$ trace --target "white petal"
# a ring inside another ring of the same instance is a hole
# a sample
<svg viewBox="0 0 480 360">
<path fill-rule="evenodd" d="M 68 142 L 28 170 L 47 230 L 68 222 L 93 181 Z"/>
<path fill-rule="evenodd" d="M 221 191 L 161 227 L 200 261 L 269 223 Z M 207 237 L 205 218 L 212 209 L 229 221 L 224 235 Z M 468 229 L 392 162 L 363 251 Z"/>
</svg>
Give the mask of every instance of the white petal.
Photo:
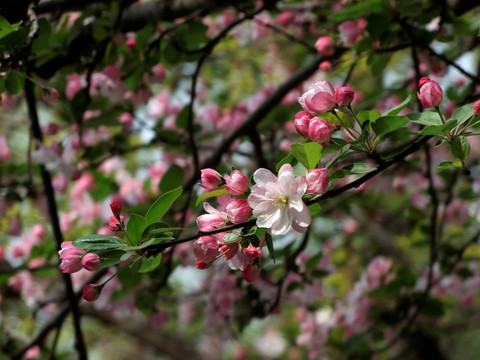
<svg viewBox="0 0 480 360">
<path fill-rule="evenodd" d="M 271 226 L 271 231 L 272 235 L 283 235 L 287 233 L 290 230 L 292 222 L 292 217 L 289 211 L 288 211 L 284 208 L 282 209 L 285 211 L 281 211 L 281 215 L 277 221 Z"/>
<path fill-rule="evenodd" d="M 272 227 L 272 225 L 282 217 L 282 212 L 280 208 L 278 207 L 274 207 L 275 211 L 267 213 L 261 214 L 257 217 L 257 226 L 264 228 L 268 228 Z"/>
<path fill-rule="evenodd" d="M 268 182 L 276 182 L 277 180 L 276 176 L 270 171 L 267 169 L 261 168 L 257 170 L 256 170 L 253 176 L 255 183 L 261 186 L 267 183 Z"/>
</svg>

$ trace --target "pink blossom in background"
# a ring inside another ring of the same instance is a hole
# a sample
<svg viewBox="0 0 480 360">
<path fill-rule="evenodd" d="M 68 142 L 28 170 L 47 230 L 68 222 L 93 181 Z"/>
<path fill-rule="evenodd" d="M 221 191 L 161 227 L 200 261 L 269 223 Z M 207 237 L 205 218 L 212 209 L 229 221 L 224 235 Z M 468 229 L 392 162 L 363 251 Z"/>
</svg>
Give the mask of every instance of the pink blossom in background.
<svg viewBox="0 0 480 360">
<path fill-rule="evenodd" d="M 132 114 L 128 112 L 125 112 L 120 115 L 119 120 L 120 123 L 125 125 L 128 131 L 129 130 L 131 129 L 134 121 L 134 118 Z"/>
<path fill-rule="evenodd" d="M 330 61 L 326 60 L 324 61 L 322 61 L 319 65 L 319 70 L 325 72 L 330 72 L 332 69 L 332 63 Z"/>
<path fill-rule="evenodd" d="M 335 51 L 334 45 L 334 41 L 331 37 L 327 36 L 323 36 L 318 38 L 315 44 L 315 48 L 316 48 L 318 53 L 324 57 L 328 57 L 333 55 Z"/>
<path fill-rule="evenodd" d="M 5 136 L 1 135 L 0 138 L 0 157 L 1 161 L 5 161 L 4 162 L 9 160 L 11 156 L 11 153 L 7 143 L 6 138 Z"/>
<path fill-rule="evenodd" d="M 81 89 L 85 88 L 87 84 L 85 79 L 84 76 L 82 76 L 76 73 L 71 73 L 67 78 L 67 84 L 65 92 L 66 97 L 68 100 L 72 100 L 75 96 Z"/>
<path fill-rule="evenodd" d="M 278 173 L 278 178 L 268 170 L 262 168 L 257 170 L 253 176 L 255 183 L 248 198 L 248 202 L 253 211 L 253 215 L 257 218 L 256 223 L 260 227 L 269 229 L 272 235 L 284 235 L 292 228 L 299 232 L 306 232 L 311 221 L 311 215 L 309 210 L 302 200 L 302 196 L 305 194 L 307 187 L 306 179 L 294 176 L 293 169 L 290 164 L 285 164 L 280 169 Z"/>
<path fill-rule="evenodd" d="M 161 64 L 156 64 L 152 69 L 151 83 L 160 83 L 164 81 L 166 76 L 166 72 L 165 67 Z"/>
<path fill-rule="evenodd" d="M 74 185 L 70 193 L 72 198 L 80 198 L 85 192 L 93 187 L 95 180 L 92 174 L 88 172 L 84 172 L 74 183 Z"/>
<path fill-rule="evenodd" d="M 134 178 L 129 178 L 125 180 L 120 184 L 119 195 L 130 205 L 135 205 L 145 200 L 146 196 L 143 188 L 144 184 L 142 180 Z"/>
<path fill-rule="evenodd" d="M 48 105 L 50 105 L 56 102 L 60 99 L 60 94 L 57 89 L 53 88 L 44 88 L 42 91 L 42 100 Z"/>
<path fill-rule="evenodd" d="M 161 310 L 159 311 L 155 311 L 148 316 L 148 324 L 150 328 L 157 330 L 162 330 L 165 324 L 169 319 L 167 312 L 165 310 Z"/>
<path fill-rule="evenodd" d="M 347 46 L 351 46 L 355 44 L 361 37 L 361 31 L 364 26 L 364 21 L 360 22 L 362 19 L 356 22 L 349 20 L 342 23 L 338 28 L 340 35 L 341 40 L 343 44 Z"/>
<path fill-rule="evenodd" d="M 299 97 L 298 101 L 304 110 L 314 115 L 318 113 L 324 113 L 333 110 L 335 106 L 335 99 L 334 101 L 335 90 L 333 86 L 330 82 L 326 81 L 315 81 L 309 85 L 306 92 L 300 97 Z"/>
<path fill-rule="evenodd" d="M 293 16 L 291 12 L 287 11 L 284 11 L 279 14 L 278 13 L 277 20 L 283 27 L 287 27 L 292 24 L 293 20 Z"/>
<path fill-rule="evenodd" d="M 119 67 L 114 65 L 109 65 L 100 72 L 94 73 L 91 78 L 91 85 L 89 90 L 91 95 L 101 94 L 109 99 L 113 104 L 117 104 L 121 103 L 124 99 L 126 88 L 122 81 Z"/>
</svg>

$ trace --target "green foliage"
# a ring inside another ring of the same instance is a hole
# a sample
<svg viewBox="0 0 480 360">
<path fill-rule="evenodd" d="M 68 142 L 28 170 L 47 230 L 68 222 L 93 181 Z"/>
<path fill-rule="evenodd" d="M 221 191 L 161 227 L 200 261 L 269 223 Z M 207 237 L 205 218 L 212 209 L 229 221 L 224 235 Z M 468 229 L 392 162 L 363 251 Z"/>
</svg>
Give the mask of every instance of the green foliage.
<svg viewBox="0 0 480 360">
<path fill-rule="evenodd" d="M 121 248 L 125 245 L 123 241 L 118 238 L 113 236 L 92 234 L 94 235 L 89 235 L 81 237 L 73 241 L 73 245 L 79 248 L 83 249 L 87 251 L 108 250 L 112 250 Z"/>
<path fill-rule="evenodd" d="M 158 199 L 152 205 L 148 211 L 145 220 L 145 225 L 147 226 L 156 222 L 162 218 L 170 208 L 176 199 L 182 194 L 183 190 L 182 186 L 180 186 L 164 194 Z"/>
<path fill-rule="evenodd" d="M 290 146 L 292 153 L 299 162 L 308 170 L 316 168 L 318 163 L 322 156 L 322 152 L 323 148 L 321 144 L 314 142 L 309 142 L 304 144 L 296 143 Z"/>
</svg>

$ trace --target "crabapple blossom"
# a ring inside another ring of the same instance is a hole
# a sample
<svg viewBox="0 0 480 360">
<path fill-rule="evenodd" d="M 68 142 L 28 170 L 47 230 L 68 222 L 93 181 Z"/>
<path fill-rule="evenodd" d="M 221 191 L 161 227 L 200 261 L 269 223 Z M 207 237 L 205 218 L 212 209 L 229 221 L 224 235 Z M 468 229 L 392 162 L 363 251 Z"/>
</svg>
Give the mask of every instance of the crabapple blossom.
<svg viewBox="0 0 480 360">
<path fill-rule="evenodd" d="M 355 93 L 354 92 L 350 87 L 346 86 L 342 87 L 338 87 L 335 92 L 335 96 L 334 98 L 337 105 L 341 107 L 348 106 L 350 105 L 354 98 Z"/>
<path fill-rule="evenodd" d="M 243 173 L 238 170 L 233 170 L 230 175 L 225 175 L 224 178 L 226 183 L 225 188 L 230 194 L 235 195 L 242 195 L 248 190 L 249 184 L 249 180 Z"/>
<path fill-rule="evenodd" d="M 320 194 L 324 193 L 328 185 L 328 171 L 325 167 L 320 169 L 314 169 L 310 170 L 306 175 L 307 187 L 307 192 L 315 194 Z"/>
<path fill-rule="evenodd" d="M 207 168 L 201 170 L 201 179 L 202 183 L 198 184 L 207 191 L 211 191 L 216 189 L 225 183 L 224 179 L 223 179 L 222 175 L 215 170 L 213 169 Z"/>
<path fill-rule="evenodd" d="M 334 41 L 331 37 L 327 36 L 323 36 L 318 38 L 315 44 L 315 48 L 316 48 L 318 53 L 325 57 L 328 57 L 333 55 L 335 51 L 334 46 Z"/>
<path fill-rule="evenodd" d="M 63 242 L 61 245 L 61 250 L 58 252 L 61 260 L 59 267 L 64 273 L 74 273 L 79 271 L 83 268 L 82 261 L 82 257 L 85 252 L 84 250 L 76 247 L 70 242 Z"/>
<path fill-rule="evenodd" d="M 213 262 L 216 258 L 218 254 L 219 245 L 217 241 L 214 237 L 210 236 L 202 236 L 197 240 L 193 243 L 194 253 L 198 260 L 204 263 L 209 263 Z"/>
<path fill-rule="evenodd" d="M 309 129 L 308 133 L 311 140 L 315 142 L 324 143 L 329 141 L 331 137 L 331 133 L 330 129 L 325 120 L 317 117 L 311 119 L 309 125 Z"/>
<path fill-rule="evenodd" d="M 253 211 L 253 215 L 257 218 L 256 222 L 258 227 L 267 228 L 274 235 L 284 235 L 292 228 L 299 232 L 306 232 L 311 221 L 311 215 L 309 209 L 302 200 L 302 197 L 305 193 L 307 189 L 307 183 L 305 179 L 300 177 L 295 177 L 291 164 L 285 164 L 280 168 L 277 178 L 270 170 L 262 168 L 255 171 L 253 178 L 255 183 L 248 198 L 248 202 Z"/>
<path fill-rule="evenodd" d="M 474 115 L 479 116 L 480 116 L 480 100 L 476 101 L 473 105 L 473 107 Z"/>
<path fill-rule="evenodd" d="M 115 216 L 110 216 L 109 225 L 109 227 L 112 232 L 116 232 L 121 231 L 122 227 L 122 225 L 124 222 L 124 216 L 122 215 L 120 215 L 118 220 Z M 120 218 L 120 222 L 119 220 Z"/>
<path fill-rule="evenodd" d="M 84 300 L 91 302 L 97 300 L 99 297 L 103 286 L 98 285 L 94 284 L 89 284 L 83 287 L 82 296 Z"/>
<path fill-rule="evenodd" d="M 249 245 L 249 246 L 243 249 L 245 253 L 249 258 L 254 259 L 255 259 L 261 256 L 262 252 L 261 248 L 257 248 L 250 244 Z"/>
<path fill-rule="evenodd" d="M 335 102 L 334 98 L 335 94 L 335 90 L 333 86 L 330 82 L 326 81 L 315 81 L 309 85 L 306 92 L 301 96 L 299 97 L 298 101 L 304 110 L 307 111 L 313 115 L 317 113 L 324 113 L 333 110 L 335 106 Z"/>
<path fill-rule="evenodd" d="M 227 203 L 225 210 L 228 219 L 231 223 L 236 224 L 241 223 L 246 221 L 250 218 L 252 214 L 252 210 L 250 207 L 246 198 L 234 198 Z"/>
<path fill-rule="evenodd" d="M 82 260 L 82 264 L 85 269 L 89 271 L 95 271 L 99 269 L 101 262 L 101 258 L 96 254 L 92 253 L 88 253 L 83 256 Z"/>
<path fill-rule="evenodd" d="M 308 138 L 309 123 L 313 117 L 309 112 L 305 111 L 300 111 L 295 115 L 295 119 L 294 122 L 295 128 L 299 134 L 305 138 Z"/>
<path fill-rule="evenodd" d="M 330 61 L 326 60 L 320 63 L 318 67 L 320 71 L 327 72 L 331 71 L 332 67 L 332 63 Z"/>
<path fill-rule="evenodd" d="M 435 107 L 439 105 L 443 98 L 443 92 L 439 84 L 432 80 L 427 77 L 424 77 L 419 80 L 419 91 L 417 94 L 420 101 L 423 107 L 427 108 L 431 108 Z"/>
<path fill-rule="evenodd" d="M 245 281 L 250 283 L 253 282 L 259 277 L 261 270 L 260 266 L 258 265 L 258 261 L 253 261 L 255 262 L 250 262 L 245 269 L 241 272 L 242 276 Z"/>
<path fill-rule="evenodd" d="M 117 217 L 120 215 L 121 209 L 122 207 L 120 201 L 116 200 L 114 200 L 110 203 L 110 207 L 114 216 Z"/>
</svg>

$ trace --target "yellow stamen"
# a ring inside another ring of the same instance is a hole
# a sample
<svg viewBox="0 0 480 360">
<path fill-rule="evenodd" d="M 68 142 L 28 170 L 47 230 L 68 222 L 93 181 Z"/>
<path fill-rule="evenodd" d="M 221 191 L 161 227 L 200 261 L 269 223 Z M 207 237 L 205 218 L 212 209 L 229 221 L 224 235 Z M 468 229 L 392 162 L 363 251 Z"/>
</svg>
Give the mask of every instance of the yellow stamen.
<svg viewBox="0 0 480 360">
<path fill-rule="evenodd" d="M 286 206 L 288 201 L 288 198 L 284 195 L 278 195 L 280 196 L 276 197 L 273 203 L 276 206 Z"/>
</svg>

